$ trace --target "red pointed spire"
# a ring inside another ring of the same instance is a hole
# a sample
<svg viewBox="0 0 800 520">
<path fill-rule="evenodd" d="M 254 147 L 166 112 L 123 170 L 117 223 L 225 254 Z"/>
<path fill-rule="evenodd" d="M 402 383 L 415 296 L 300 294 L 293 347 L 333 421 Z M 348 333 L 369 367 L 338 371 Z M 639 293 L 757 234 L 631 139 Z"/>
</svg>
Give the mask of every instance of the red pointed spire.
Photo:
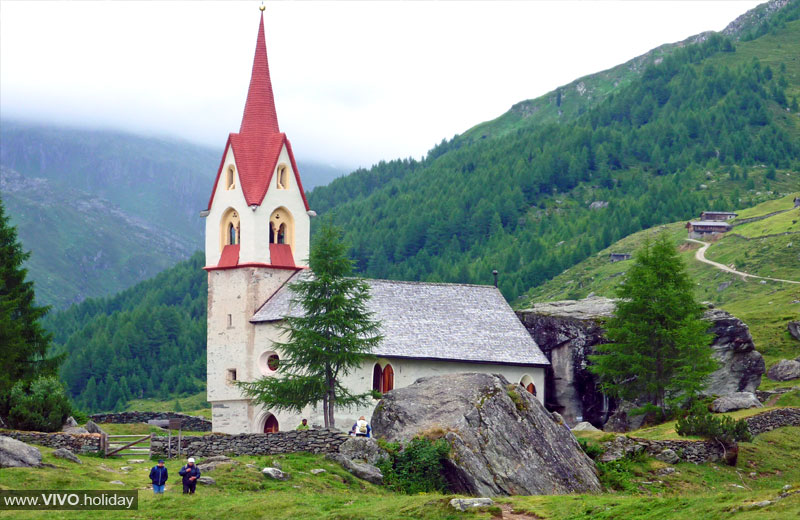
<svg viewBox="0 0 800 520">
<path fill-rule="evenodd" d="M 262 12 L 258 33 L 252 72 L 244 113 L 240 129 L 240 134 L 255 134 L 263 136 L 280 132 L 278 122 L 270 76 L 264 33 L 264 20 Z"/>
</svg>

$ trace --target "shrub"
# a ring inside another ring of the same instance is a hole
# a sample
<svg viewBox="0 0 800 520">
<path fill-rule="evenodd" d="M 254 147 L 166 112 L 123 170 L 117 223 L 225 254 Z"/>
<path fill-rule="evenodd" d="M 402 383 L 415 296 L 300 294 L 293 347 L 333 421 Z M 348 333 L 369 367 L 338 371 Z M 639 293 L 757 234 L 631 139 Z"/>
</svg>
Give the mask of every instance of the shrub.
<svg viewBox="0 0 800 520">
<path fill-rule="evenodd" d="M 48 432 L 59 431 L 71 411 L 71 406 L 62 384 L 54 377 L 40 377 L 27 385 L 19 381 L 11 390 L 9 402 L 10 402 L 9 422 L 12 428 Z"/>
<path fill-rule="evenodd" d="M 446 440 L 442 439 L 431 440 L 419 437 L 413 439 L 401 448 L 398 443 L 383 443 L 382 447 L 387 450 L 389 457 L 380 460 L 377 464 L 383 475 L 385 484 L 392 490 L 411 494 L 423 492 L 443 492 L 447 490 L 447 484 L 442 474 L 443 460 L 449 456 L 450 446 Z"/>
<path fill-rule="evenodd" d="M 592 460 L 596 460 L 599 456 L 603 454 L 604 452 L 603 448 L 595 444 L 591 443 L 584 439 L 579 439 L 579 444 L 582 449 Z"/>
<path fill-rule="evenodd" d="M 737 441 L 748 442 L 752 439 L 746 420 L 736 420 L 728 416 L 715 416 L 709 412 L 699 407 L 695 407 L 690 414 L 678 421 L 676 425 L 676 431 L 680 436 L 695 435 L 714 440 L 730 445 Z"/>
</svg>

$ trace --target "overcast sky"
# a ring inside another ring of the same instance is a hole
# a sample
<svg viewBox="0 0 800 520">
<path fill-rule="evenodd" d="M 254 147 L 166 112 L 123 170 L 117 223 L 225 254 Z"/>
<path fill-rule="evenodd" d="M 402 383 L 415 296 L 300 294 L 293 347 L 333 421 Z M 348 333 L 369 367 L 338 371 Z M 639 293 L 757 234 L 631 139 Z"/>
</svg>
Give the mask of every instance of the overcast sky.
<svg viewBox="0 0 800 520">
<path fill-rule="evenodd" d="M 478 123 L 499 116 L 514 103 L 541 95 L 581 76 L 609 68 L 664 43 L 678 41 L 702 31 L 719 29 L 760 2 L 740 1 L 495 2 L 267 2 L 265 15 L 267 47 L 280 124 L 292 141 L 296 157 L 345 167 L 366 166 L 379 160 L 422 155 L 435 144 Z M 261 2 L 31 2 L 0 0 L 0 116 L 75 125 L 111 127 L 146 134 L 173 136 L 222 149 L 229 131 L 238 131 L 250 76 Z"/>
</svg>

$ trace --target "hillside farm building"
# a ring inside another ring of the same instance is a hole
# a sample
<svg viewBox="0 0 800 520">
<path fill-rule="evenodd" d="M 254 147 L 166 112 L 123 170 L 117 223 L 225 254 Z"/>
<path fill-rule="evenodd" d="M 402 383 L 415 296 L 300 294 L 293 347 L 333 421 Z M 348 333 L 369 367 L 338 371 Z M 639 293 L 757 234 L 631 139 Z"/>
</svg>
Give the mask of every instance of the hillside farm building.
<svg viewBox="0 0 800 520">
<path fill-rule="evenodd" d="M 632 255 L 629 253 L 612 253 L 609 255 L 609 259 L 611 263 L 628 260 L 632 258 Z"/>
<path fill-rule="evenodd" d="M 702 211 L 700 217 L 700 221 L 724 221 L 729 220 L 734 218 L 739 215 L 734 212 L 712 211 Z"/>
<path fill-rule="evenodd" d="M 730 231 L 731 225 L 725 222 L 703 220 L 686 223 L 689 238 L 698 239 L 705 238 Z"/>
</svg>

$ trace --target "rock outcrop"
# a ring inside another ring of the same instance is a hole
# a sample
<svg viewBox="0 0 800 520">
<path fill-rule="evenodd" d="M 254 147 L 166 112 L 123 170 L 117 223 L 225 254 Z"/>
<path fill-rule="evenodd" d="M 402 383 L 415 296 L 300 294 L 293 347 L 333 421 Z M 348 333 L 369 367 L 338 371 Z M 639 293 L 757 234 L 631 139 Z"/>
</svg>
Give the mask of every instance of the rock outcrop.
<svg viewBox="0 0 800 520">
<path fill-rule="evenodd" d="M 588 356 L 595 353 L 595 345 L 607 343 L 601 321 L 613 315 L 615 304 L 613 299 L 596 297 L 582 300 L 570 300 L 535 304 L 532 308 L 517 313 L 522 322 L 552 364 L 546 370 L 546 405 L 548 409 L 559 412 L 564 418 L 568 425 L 574 425 L 582 421 L 587 421 L 597 426 L 605 424 L 613 404 L 604 398 L 597 385 L 597 378 L 588 371 Z"/>
<path fill-rule="evenodd" d="M 762 403 L 757 398 L 754 393 L 748 392 L 737 392 L 717 398 L 711 405 L 711 411 L 717 413 L 722 413 L 741 409 L 758 408 L 763 407 Z"/>
<path fill-rule="evenodd" d="M 0 436 L 0 468 L 9 467 L 37 467 L 41 465 L 42 461 L 42 456 L 39 449 L 12 438 L 4 436 Z"/>
<path fill-rule="evenodd" d="M 767 378 L 777 381 L 787 381 L 800 378 L 800 358 L 793 360 L 787 360 L 785 359 L 780 361 L 771 367 L 767 374 Z"/>
<path fill-rule="evenodd" d="M 344 468 L 355 476 L 374 484 L 381 484 L 383 481 L 383 476 L 381 472 L 375 465 L 380 459 L 389 456 L 378 444 L 373 438 L 359 437 L 351 437 L 339 447 L 339 453 L 335 453 L 327 455 L 328 459 L 338 462 Z"/>
<path fill-rule="evenodd" d="M 53 451 L 52 455 L 57 458 L 68 460 L 78 464 L 82 464 L 82 461 L 73 453 L 69 450 L 65 448 L 60 448 Z"/>
<path fill-rule="evenodd" d="M 792 337 L 800 341 L 800 321 L 790 321 L 787 325 L 787 329 Z"/>
<path fill-rule="evenodd" d="M 605 400 L 597 385 L 597 378 L 588 370 L 589 356 L 595 353 L 597 345 L 607 343 L 602 326 L 603 321 L 614 315 L 615 303 L 613 299 L 593 297 L 582 300 L 569 300 L 535 304 L 530 308 L 517 313 L 519 317 L 541 349 L 551 362 L 546 374 L 547 407 L 562 414 L 569 426 L 585 420 L 599 427 L 611 421 L 610 431 L 626 431 L 641 419 L 629 417 L 626 410 L 615 414 L 621 403 Z M 705 318 L 711 322 L 709 330 L 715 338 L 711 346 L 713 356 L 721 365 L 711 376 L 705 394 L 710 395 L 723 395 L 739 392 L 754 392 L 759 385 L 765 369 L 763 357 L 756 350 L 747 325 L 727 312 L 713 308 L 706 311 Z"/>
<path fill-rule="evenodd" d="M 483 496 L 578 493 L 601 491 L 593 461 L 584 454 L 571 432 L 553 418 L 535 397 L 507 381 L 502 375 L 472 373 L 421 378 L 409 386 L 388 392 L 379 403 L 372 417 L 373 432 L 376 437 L 394 441 L 407 441 L 419 435 L 444 437 L 451 446 L 451 457 L 445 462 L 445 476 L 452 492 Z"/>
</svg>

